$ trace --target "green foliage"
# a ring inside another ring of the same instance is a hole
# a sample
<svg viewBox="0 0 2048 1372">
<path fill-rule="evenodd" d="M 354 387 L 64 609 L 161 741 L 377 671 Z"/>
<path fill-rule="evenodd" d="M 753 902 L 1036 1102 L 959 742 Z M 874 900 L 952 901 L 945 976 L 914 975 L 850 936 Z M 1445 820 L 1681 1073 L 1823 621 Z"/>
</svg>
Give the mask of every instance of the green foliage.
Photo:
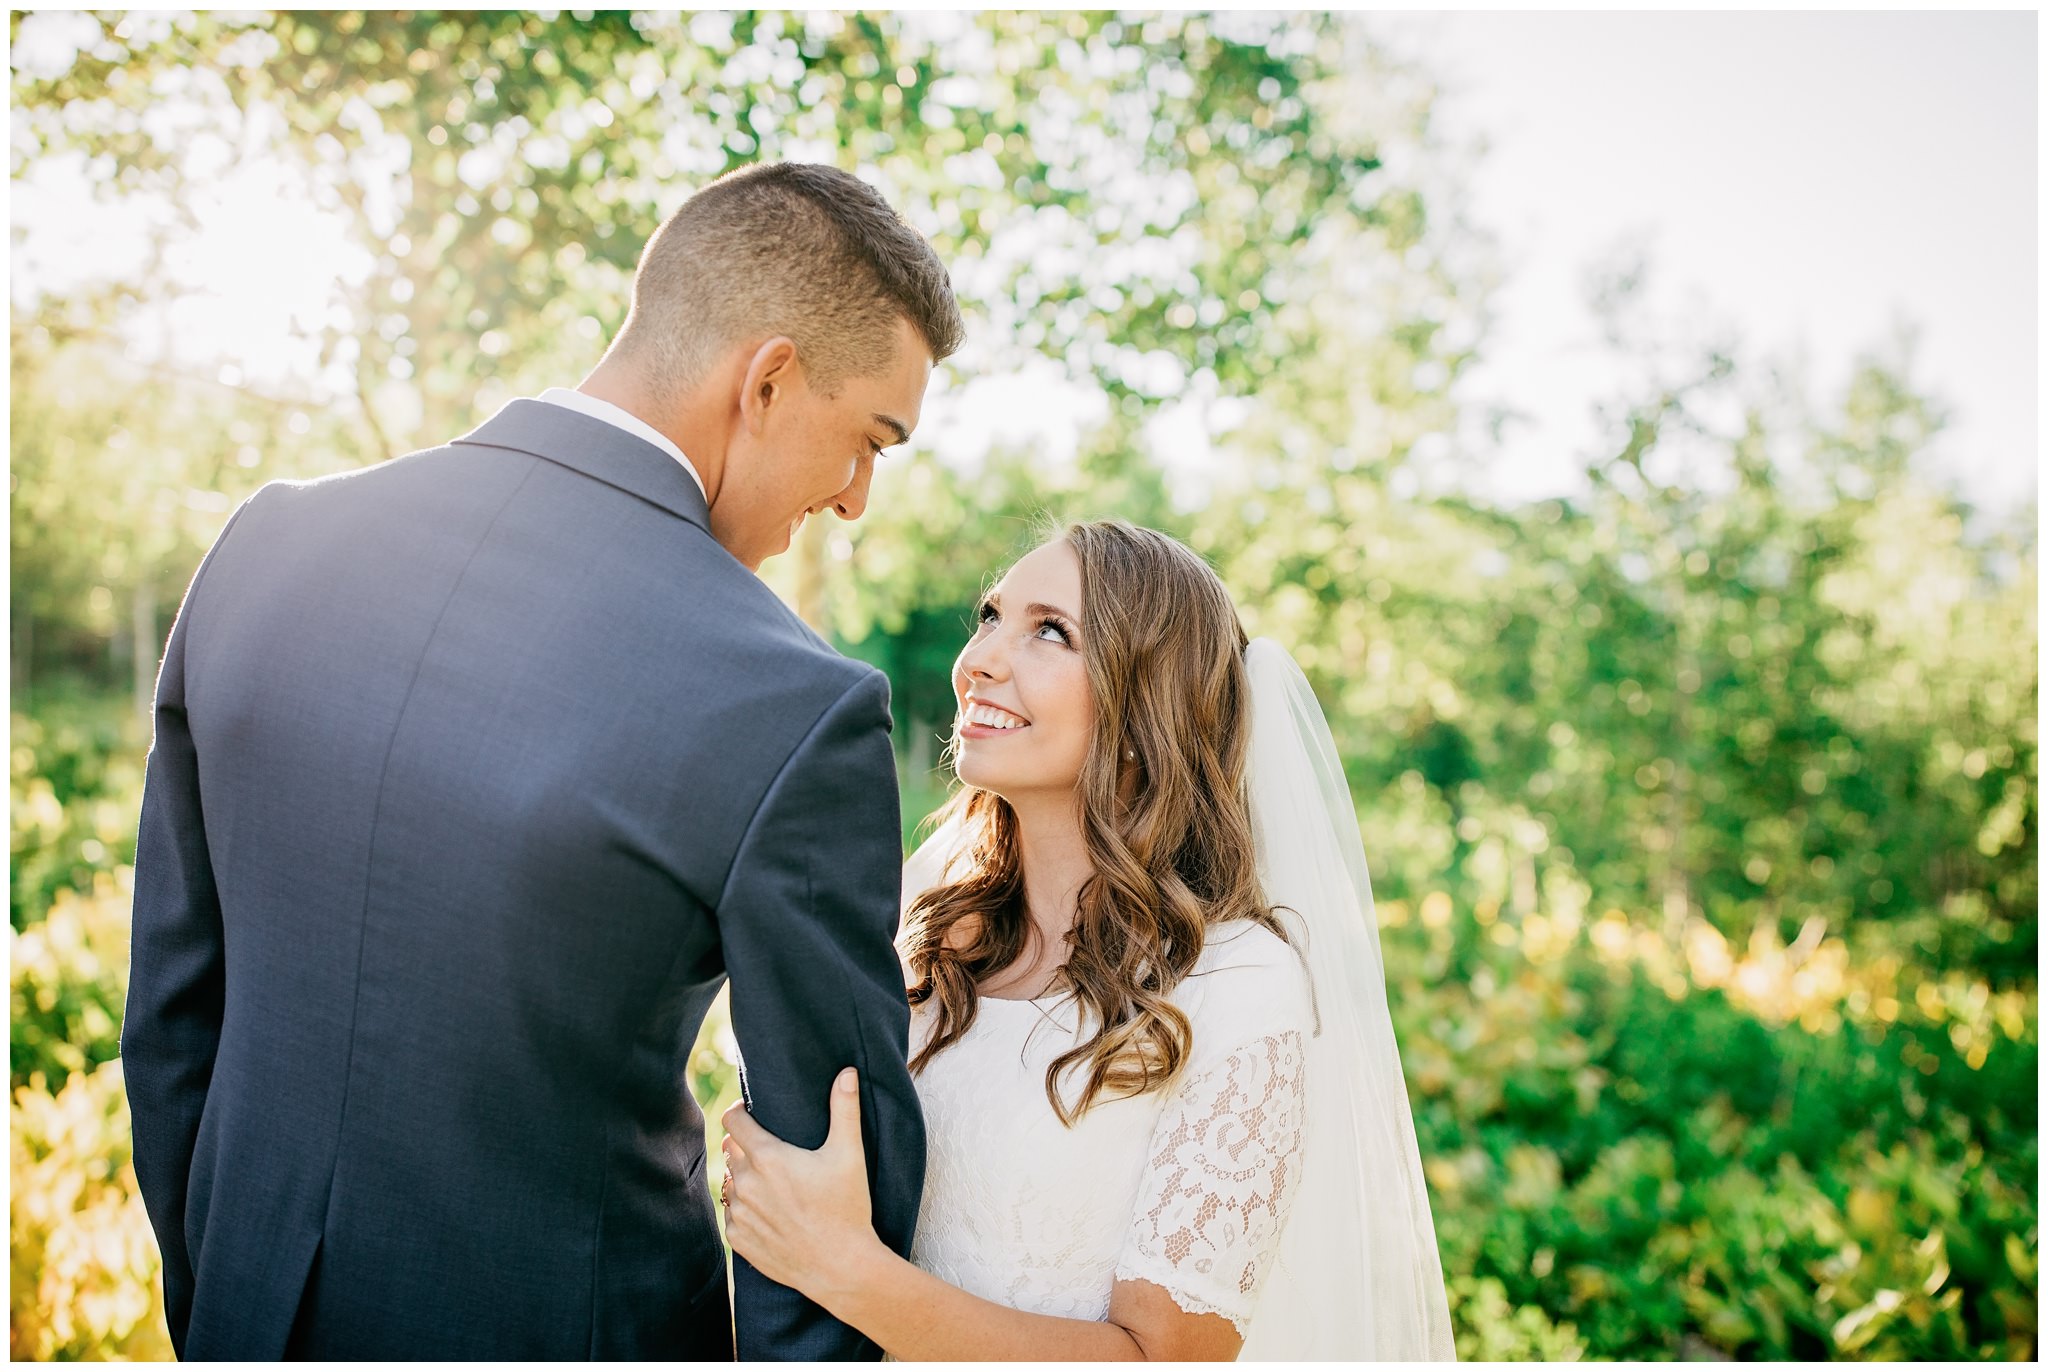
<svg viewBox="0 0 2048 1372">
<path fill-rule="evenodd" d="M 126 883 L 133 870 L 124 866 L 117 874 L 99 873 L 87 892 L 62 891 L 46 916 L 24 931 L 11 931 L 11 1084 L 16 1088 L 38 1081 L 59 1090 L 72 1074 L 91 1071 L 118 1058 L 120 1027 L 126 995 L 129 916 L 133 890 Z"/>
<path fill-rule="evenodd" d="M 1472 1313 L 1459 1318 L 1463 1356 L 1543 1357 L 1546 1337 L 1598 1358 L 1727 1356 L 1751 1359 L 2027 1357 L 2036 1337 L 2037 1141 L 2038 1002 L 2028 996 L 1974 1069 L 1943 1027 L 1939 995 L 1896 997 L 1882 957 L 1834 984 L 1835 1021 L 1818 1031 L 1778 1018 L 1788 1007 L 1775 994 L 1748 1006 L 1682 972 L 1661 936 L 1615 919 L 1567 932 L 1540 915 L 1521 926 L 1455 920 L 1437 897 L 1416 920 L 1398 902 L 1384 912 L 1383 944 L 1446 1271 Z M 1745 958 L 1734 984 L 1764 982 L 1780 953 L 1759 949 Z M 1441 976 L 1461 943 L 1471 947 L 1464 977 Z M 1794 977 L 1815 978 L 1827 959 L 1794 956 Z"/>
<path fill-rule="evenodd" d="M 132 868 L 91 871 L 81 890 L 61 889 L 27 927 L 10 933 L 11 1067 L 10 1356 L 22 1360 L 105 1358 L 161 1360 L 171 1357 L 157 1278 L 159 1259 L 133 1174 L 127 1102 L 122 1086 L 118 1039 L 126 982 Z M 131 850 L 134 815 L 126 815 Z"/>
<path fill-rule="evenodd" d="M 1513 1306 L 1499 1280 L 1465 1274 L 1446 1274 L 1447 1299 L 1456 1333 L 1456 1351 L 1461 1362 L 1579 1361 L 1586 1351 L 1571 1324 L 1555 1324 L 1534 1305 Z"/>
<path fill-rule="evenodd" d="M 117 1058 L 126 984 L 130 886 L 142 775 L 142 728 L 123 698 L 46 688 L 36 714 L 11 714 L 11 1084 L 16 1090 L 34 1082 L 59 1091 L 73 1073 L 88 1072 Z"/>
<path fill-rule="evenodd" d="M 61 723 L 66 695 L 126 690 L 139 710 L 149 697 L 164 636 L 192 573 L 236 504 L 273 476 L 314 477 L 360 463 L 345 420 L 314 407 L 274 403 L 239 390 L 138 366 L 103 346 L 90 302 L 56 302 L 13 324 L 9 434 L 12 492 L 10 620 L 14 701 Z"/>
<path fill-rule="evenodd" d="M 144 726 L 121 697 L 45 686 L 42 707 L 29 714 L 11 713 L 10 791 L 11 924 L 18 932 L 37 922 L 59 892 L 91 889 L 94 875 L 132 861 L 136 812 L 141 791 Z"/>
<path fill-rule="evenodd" d="M 160 1263 L 134 1178 L 127 1107 L 118 1062 L 76 1075 L 53 1096 L 39 1082 L 13 1090 L 11 1102 L 10 1358 L 21 1360 L 111 1359 L 165 1361 L 172 1357 L 157 1275 Z"/>
</svg>

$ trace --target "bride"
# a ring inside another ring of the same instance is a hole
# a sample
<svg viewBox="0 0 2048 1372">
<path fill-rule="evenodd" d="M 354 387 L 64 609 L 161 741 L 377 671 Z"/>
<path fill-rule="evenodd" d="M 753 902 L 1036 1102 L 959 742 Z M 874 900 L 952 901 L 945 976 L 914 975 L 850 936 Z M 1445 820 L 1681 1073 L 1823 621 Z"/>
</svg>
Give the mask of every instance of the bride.
<svg viewBox="0 0 2048 1372">
<path fill-rule="evenodd" d="M 1323 716 L 1292 658 L 1267 639 L 1248 644 L 1221 581 L 1190 549 L 1152 530 L 1106 521 L 1077 524 L 1021 559 L 981 602 L 978 627 L 955 664 L 957 792 L 906 869 L 903 949 L 913 1008 L 911 1053 L 930 1143 L 919 1227 L 907 1262 L 872 1231 L 852 1067 L 834 1084 L 831 1135 L 815 1152 L 782 1143 L 737 1106 L 726 1114 L 728 1241 L 766 1276 L 799 1290 L 898 1359 L 1449 1359 L 1454 1356 L 1434 1233 L 1391 1025 L 1358 826 Z"/>
</svg>

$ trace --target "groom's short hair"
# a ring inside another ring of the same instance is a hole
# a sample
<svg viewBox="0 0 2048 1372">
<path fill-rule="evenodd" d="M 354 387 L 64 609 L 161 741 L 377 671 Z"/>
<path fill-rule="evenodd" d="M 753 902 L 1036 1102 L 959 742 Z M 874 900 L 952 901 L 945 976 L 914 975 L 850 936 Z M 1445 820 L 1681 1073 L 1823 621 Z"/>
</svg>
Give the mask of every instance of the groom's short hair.
<svg viewBox="0 0 2048 1372">
<path fill-rule="evenodd" d="M 665 221 L 646 245 L 636 274 L 631 311 L 617 343 L 620 350 L 643 362 L 656 385 L 675 394 L 699 382 L 726 350 L 748 338 L 786 336 L 793 341 L 810 383 L 829 394 L 847 377 L 883 371 L 894 362 L 895 320 L 905 317 L 917 331 L 937 362 L 958 349 L 964 329 L 947 273 L 928 241 L 897 214 L 874 188 L 848 173 L 817 163 L 772 163 L 737 169 L 700 190 Z"/>
</svg>

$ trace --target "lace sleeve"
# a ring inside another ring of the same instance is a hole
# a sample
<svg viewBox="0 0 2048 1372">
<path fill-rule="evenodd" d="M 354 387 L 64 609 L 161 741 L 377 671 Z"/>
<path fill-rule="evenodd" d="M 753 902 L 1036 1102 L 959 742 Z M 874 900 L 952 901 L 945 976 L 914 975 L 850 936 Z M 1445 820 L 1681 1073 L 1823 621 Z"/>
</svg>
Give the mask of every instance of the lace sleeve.
<svg viewBox="0 0 2048 1372">
<path fill-rule="evenodd" d="M 1299 1180 L 1305 1113 L 1303 1036 L 1293 1029 L 1252 1040 L 1182 1087 L 1163 1113 L 1152 1138 L 1136 1216 L 1116 1269 L 1116 1278 L 1147 1280 L 1165 1288 L 1182 1309 L 1197 1314 L 1223 1314 L 1244 1334 Z"/>
</svg>

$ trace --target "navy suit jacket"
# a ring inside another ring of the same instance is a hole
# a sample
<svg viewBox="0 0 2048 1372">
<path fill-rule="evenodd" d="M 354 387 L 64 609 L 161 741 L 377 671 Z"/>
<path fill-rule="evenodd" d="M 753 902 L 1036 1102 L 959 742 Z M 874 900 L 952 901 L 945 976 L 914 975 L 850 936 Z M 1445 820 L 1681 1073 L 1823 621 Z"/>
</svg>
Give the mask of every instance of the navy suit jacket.
<svg viewBox="0 0 2048 1372">
<path fill-rule="evenodd" d="M 122 1041 L 137 1175 L 160 1246 L 171 1335 L 190 1358 L 732 1358 L 764 1359 L 877 1357 L 874 1344 L 737 1261 L 731 1320 L 699 1111 L 686 1088 L 686 1058 L 706 1009 L 726 979 L 752 1112 L 772 1132 L 808 1148 L 824 1141 L 831 1078 L 858 1067 L 875 1224 L 884 1241 L 907 1253 L 922 1185 L 925 1136 L 906 1062 L 908 1011 L 894 948 L 901 850 L 886 678 L 835 653 L 711 537 L 703 495 L 669 455 L 608 423 L 523 399 L 457 442 L 333 479 L 267 485 L 238 510 L 193 579 L 162 662 L 138 843 L 131 980 Z"/>
</svg>

